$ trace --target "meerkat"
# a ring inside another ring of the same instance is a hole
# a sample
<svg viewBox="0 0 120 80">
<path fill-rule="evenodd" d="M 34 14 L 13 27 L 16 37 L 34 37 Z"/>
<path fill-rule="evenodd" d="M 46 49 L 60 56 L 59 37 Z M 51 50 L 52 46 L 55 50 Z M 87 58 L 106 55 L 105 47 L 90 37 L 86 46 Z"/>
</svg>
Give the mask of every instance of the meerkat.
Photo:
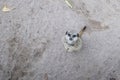
<svg viewBox="0 0 120 80">
<path fill-rule="evenodd" d="M 63 44 L 66 50 L 69 52 L 77 51 L 81 49 L 82 45 L 82 41 L 81 36 L 82 36 L 84 31 L 85 31 L 86 27 L 85 25 L 82 30 L 78 33 L 74 31 L 66 31 L 65 36 L 62 38 Z"/>
</svg>

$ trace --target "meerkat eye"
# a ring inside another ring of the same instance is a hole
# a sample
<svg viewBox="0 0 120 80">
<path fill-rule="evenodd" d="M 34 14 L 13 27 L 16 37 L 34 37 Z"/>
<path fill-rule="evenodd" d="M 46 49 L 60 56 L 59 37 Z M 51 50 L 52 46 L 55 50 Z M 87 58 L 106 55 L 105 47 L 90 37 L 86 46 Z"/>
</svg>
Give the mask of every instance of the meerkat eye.
<svg viewBox="0 0 120 80">
<path fill-rule="evenodd" d="M 76 35 L 73 35 L 73 37 L 76 37 Z"/>
<path fill-rule="evenodd" d="M 68 34 L 69 37 L 72 35 Z"/>
</svg>

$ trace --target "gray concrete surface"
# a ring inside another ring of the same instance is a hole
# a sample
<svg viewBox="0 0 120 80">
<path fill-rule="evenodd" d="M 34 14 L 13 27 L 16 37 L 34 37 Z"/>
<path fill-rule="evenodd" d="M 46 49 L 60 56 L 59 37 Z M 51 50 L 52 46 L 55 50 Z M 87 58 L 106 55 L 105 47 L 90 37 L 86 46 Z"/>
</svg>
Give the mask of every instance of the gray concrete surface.
<svg viewBox="0 0 120 80">
<path fill-rule="evenodd" d="M 0 11 L 0 80 L 120 80 L 120 24 L 120 1 L 118 0 L 72 0 L 72 4 L 73 8 L 72 9 L 68 7 L 64 0 L 0 0 L 0 9 L 2 9 L 3 5 L 6 4 L 10 7 L 15 9 L 8 12 L 4 12 Z M 83 45 L 82 50 L 74 53 L 67 53 L 64 48 L 62 42 L 61 44 L 61 39 L 66 31 L 72 29 L 78 31 L 85 25 L 87 25 L 87 29 L 82 37 L 83 41 Z"/>
</svg>

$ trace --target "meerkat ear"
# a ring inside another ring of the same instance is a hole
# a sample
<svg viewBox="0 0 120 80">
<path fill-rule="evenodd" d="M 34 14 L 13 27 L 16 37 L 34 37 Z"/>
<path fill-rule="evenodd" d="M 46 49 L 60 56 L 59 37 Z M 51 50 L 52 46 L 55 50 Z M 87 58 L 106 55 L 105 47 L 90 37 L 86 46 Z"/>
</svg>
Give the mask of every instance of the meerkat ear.
<svg viewBox="0 0 120 80">
<path fill-rule="evenodd" d="M 77 37 L 79 37 L 79 34 L 77 32 Z"/>
<path fill-rule="evenodd" d="M 68 32 L 67 30 L 65 34 L 68 34 Z"/>
</svg>

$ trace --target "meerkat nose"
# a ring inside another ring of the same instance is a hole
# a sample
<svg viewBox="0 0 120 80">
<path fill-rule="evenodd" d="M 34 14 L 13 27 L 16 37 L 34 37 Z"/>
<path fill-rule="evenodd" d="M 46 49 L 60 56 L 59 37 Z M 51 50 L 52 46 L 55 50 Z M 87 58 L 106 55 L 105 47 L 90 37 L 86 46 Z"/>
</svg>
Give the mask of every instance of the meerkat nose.
<svg viewBox="0 0 120 80">
<path fill-rule="evenodd" d="M 72 38 L 69 38 L 69 40 L 72 40 Z"/>
</svg>

